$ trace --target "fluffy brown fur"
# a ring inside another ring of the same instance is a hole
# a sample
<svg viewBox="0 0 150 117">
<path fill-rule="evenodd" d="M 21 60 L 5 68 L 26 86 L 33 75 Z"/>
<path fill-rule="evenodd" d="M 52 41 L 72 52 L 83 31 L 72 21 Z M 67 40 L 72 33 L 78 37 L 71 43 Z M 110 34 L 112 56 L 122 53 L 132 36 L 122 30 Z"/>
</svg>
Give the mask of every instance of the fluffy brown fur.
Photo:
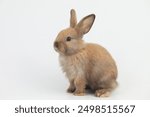
<svg viewBox="0 0 150 117">
<path fill-rule="evenodd" d="M 85 43 L 82 39 L 83 35 L 87 33 L 90 29 L 92 26 L 95 19 L 95 15 L 93 14 L 89 15 L 85 17 L 77 24 L 76 15 L 75 10 L 72 9 L 70 13 L 71 13 L 70 23 L 70 27 L 61 31 L 58 35 L 54 43 L 54 47 L 55 49 L 59 54 L 59 60 L 62 67 L 62 69 L 66 74 L 67 78 L 69 79 L 70 85 L 67 91 L 73 93 L 75 94 L 73 95 L 84 95 L 85 91 L 85 90 L 87 86 L 94 91 L 95 91 L 95 95 L 99 97 L 105 97 L 109 96 L 111 92 L 117 85 L 116 79 L 117 77 L 117 68 L 115 62 L 111 56 L 106 49 L 99 45 L 90 43 Z"/>
</svg>

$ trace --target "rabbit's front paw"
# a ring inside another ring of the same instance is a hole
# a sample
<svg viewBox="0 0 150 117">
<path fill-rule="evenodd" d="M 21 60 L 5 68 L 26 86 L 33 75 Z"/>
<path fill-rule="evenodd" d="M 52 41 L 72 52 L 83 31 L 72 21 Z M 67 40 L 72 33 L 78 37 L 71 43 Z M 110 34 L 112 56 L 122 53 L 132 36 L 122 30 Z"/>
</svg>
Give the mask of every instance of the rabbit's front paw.
<svg viewBox="0 0 150 117">
<path fill-rule="evenodd" d="M 95 95 L 97 97 L 109 97 L 110 95 L 110 90 L 106 89 L 98 89 L 100 90 L 96 90 Z"/>
<path fill-rule="evenodd" d="M 67 90 L 68 93 L 73 93 L 75 91 L 75 87 L 71 86 L 69 86 L 69 88 Z"/>
<path fill-rule="evenodd" d="M 81 91 L 77 91 L 77 89 L 74 93 L 75 96 L 84 96 L 85 94 L 85 92 Z"/>
</svg>

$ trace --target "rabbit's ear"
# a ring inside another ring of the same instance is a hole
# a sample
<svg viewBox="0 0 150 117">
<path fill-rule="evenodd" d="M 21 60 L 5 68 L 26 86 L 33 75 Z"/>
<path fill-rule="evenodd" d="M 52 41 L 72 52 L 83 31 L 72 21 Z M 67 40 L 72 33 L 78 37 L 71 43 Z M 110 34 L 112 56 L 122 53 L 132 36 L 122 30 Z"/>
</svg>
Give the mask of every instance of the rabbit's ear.
<svg viewBox="0 0 150 117">
<path fill-rule="evenodd" d="M 74 28 L 77 24 L 77 22 L 76 13 L 74 9 L 71 9 L 70 14 L 70 27 Z"/>
<path fill-rule="evenodd" d="M 91 28 L 93 24 L 95 19 L 95 15 L 93 14 L 91 14 L 85 17 L 79 22 L 75 28 L 76 28 L 77 32 L 78 32 L 82 35 L 88 33 Z"/>
</svg>

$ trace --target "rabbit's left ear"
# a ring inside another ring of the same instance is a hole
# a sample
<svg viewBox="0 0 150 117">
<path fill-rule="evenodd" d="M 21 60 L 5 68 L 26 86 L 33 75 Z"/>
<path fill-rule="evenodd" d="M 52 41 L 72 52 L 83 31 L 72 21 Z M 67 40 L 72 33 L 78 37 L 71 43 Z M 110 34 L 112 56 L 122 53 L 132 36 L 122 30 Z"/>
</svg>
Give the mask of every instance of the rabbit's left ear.
<svg viewBox="0 0 150 117">
<path fill-rule="evenodd" d="M 77 22 L 76 13 L 74 9 L 71 9 L 70 14 L 70 27 L 73 28 L 77 25 Z"/>
<path fill-rule="evenodd" d="M 85 17 L 79 22 L 75 28 L 77 31 L 78 32 L 82 35 L 88 33 L 91 28 L 93 24 L 95 19 L 95 15 L 94 14 L 90 14 L 92 15 L 89 15 Z"/>
</svg>

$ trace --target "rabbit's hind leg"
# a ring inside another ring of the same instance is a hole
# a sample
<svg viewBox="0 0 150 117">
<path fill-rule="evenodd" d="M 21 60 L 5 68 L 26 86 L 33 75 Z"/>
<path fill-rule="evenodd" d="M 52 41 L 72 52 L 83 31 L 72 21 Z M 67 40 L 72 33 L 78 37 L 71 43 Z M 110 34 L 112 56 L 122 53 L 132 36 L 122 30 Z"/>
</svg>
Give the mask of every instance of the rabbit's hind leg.
<svg viewBox="0 0 150 117">
<path fill-rule="evenodd" d="M 111 80 L 111 82 L 107 83 L 104 85 L 103 84 L 103 88 L 100 88 L 95 91 L 95 96 L 98 97 L 109 97 L 112 91 L 116 88 L 118 84 L 117 84 L 116 80 Z M 107 85 L 106 86 L 106 84 L 107 84 Z"/>
</svg>

